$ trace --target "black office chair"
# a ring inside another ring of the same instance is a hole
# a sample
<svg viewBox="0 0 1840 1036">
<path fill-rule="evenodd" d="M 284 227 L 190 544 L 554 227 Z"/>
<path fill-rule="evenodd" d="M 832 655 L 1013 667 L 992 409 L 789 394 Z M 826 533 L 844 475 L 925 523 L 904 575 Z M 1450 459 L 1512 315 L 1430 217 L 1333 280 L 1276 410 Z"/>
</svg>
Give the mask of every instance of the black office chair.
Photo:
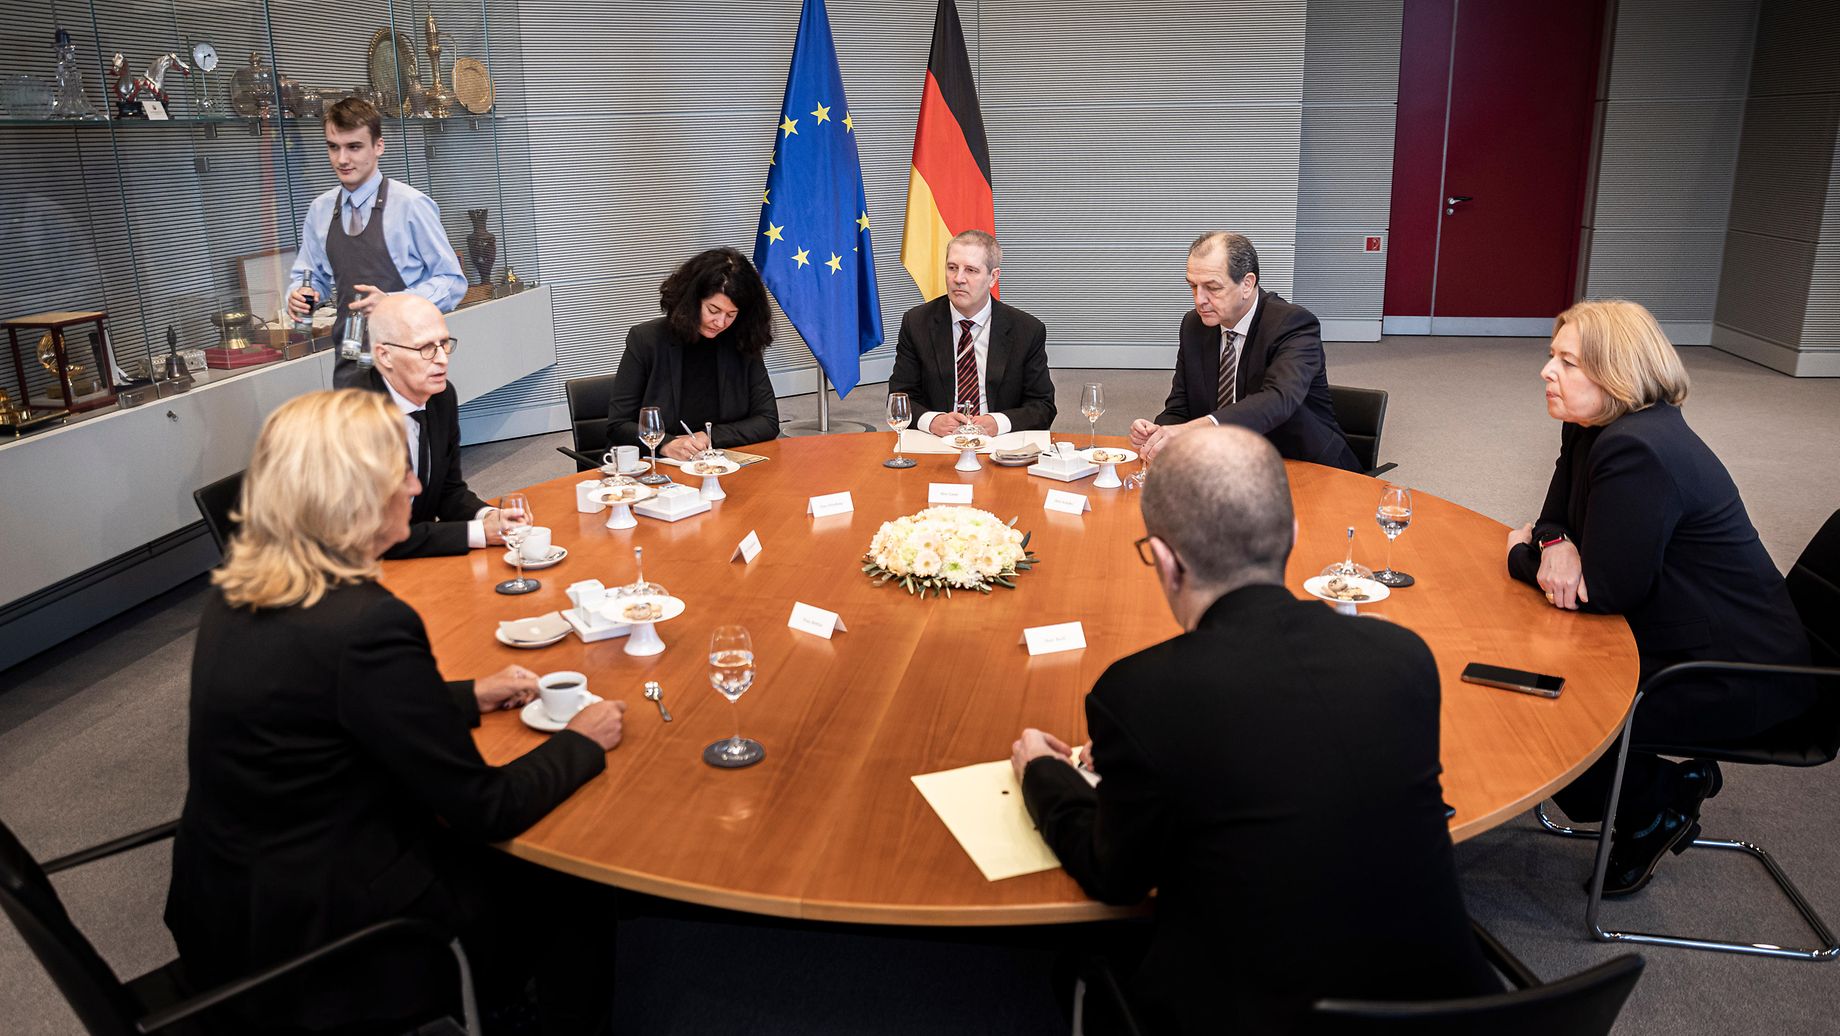
<svg viewBox="0 0 1840 1036">
<path fill-rule="evenodd" d="M 238 527 L 238 523 L 232 518 L 231 513 L 238 503 L 245 472 L 239 471 L 193 491 L 194 500 L 206 523 L 209 532 L 221 553 Z"/>
<path fill-rule="evenodd" d="M 609 436 L 607 415 L 615 375 L 605 375 L 568 380 L 564 385 L 573 433 L 573 448 L 557 447 L 559 452 L 575 460 L 579 471 L 601 468 L 608 445 Z"/>
<path fill-rule="evenodd" d="M 1336 420 L 1365 474 L 1376 477 L 1396 467 L 1395 463 L 1380 464 L 1378 458 L 1388 399 L 1386 390 L 1330 385 L 1329 390 Z"/>
<path fill-rule="evenodd" d="M 209 1010 L 283 976 L 357 946 L 388 938 L 448 946 L 457 962 L 465 1029 L 450 1019 L 437 1019 L 414 1030 L 420 1036 L 442 1033 L 466 1033 L 475 1036 L 480 1032 L 469 965 L 460 943 L 426 920 L 399 918 L 368 926 L 309 952 L 209 990 L 191 990 L 178 960 L 123 984 L 74 924 L 47 875 L 170 838 L 176 832 L 177 822 L 168 823 L 43 863 L 38 864 L 6 826 L 0 823 L 0 904 L 91 1036 L 134 1036 L 152 1032 L 197 1033 L 222 1031 L 212 1025 Z"/>
<path fill-rule="evenodd" d="M 1563 827 L 1549 817 L 1542 802 L 1534 816 L 1548 831 L 1565 836 L 1599 840 L 1585 917 L 1588 931 L 1599 941 L 1668 946 L 1816 961 L 1840 959 L 1840 943 L 1771 855 L 1761 847 L 1744 841 L 1695 838 L 1691 846 L 1739 851 L 1758 860 L 1823 944 L 1819 947 L 1789 947 L 1765 943 L 1743 943 L 1604 929 L 1598 921 L 1611 841 L 1598 832 L 1613 829 L 1634 718 L 1644 698 L 1689 674 L 1712 672 L 1817 676 L 1819 695 L 1811 712 L 1743 741 L 1711 745 L 1643 742 L 1636 749 L 1660 755 L 1738 763 L 1805 767 L 1823 765 L 1840 755 L 1840 511 L 1836 511 L 1816 534 L 1788 574 L 1787 587 L 1810 643 L 1813 666 L 1790 666 L 1701 661 L 1681 663 L 1655 672 L 1639 690 L 1625 721 L 1613 785 L 1599 830 Z"/>
<path fill-rule="evenodd" d="M 1484 956 L 1514 987 L 1502 993 L 1440 1001 L 1376 1001 L 1328 999 L 1317 1000 L 1297 1031 L 1306 1036 L 1464 1036 L 1485 1031 L 1495 1036 L 1547 1036 L 1553 1032 L 1573 1036 L 1602 1036 L 1609 1033 L 1645 965 L 1638 955 L 1623 955 L 1557 982 L 1542 984 L 1536 975 L 1481 926 L 1471 923 Z M 1127 1006 L 1113 971 L 1097 961 L 1085 974 L 1087 994 L 1104 996 L 1124 1036 L 1139 1036 L 1141 1028 Z"/>
</svg>

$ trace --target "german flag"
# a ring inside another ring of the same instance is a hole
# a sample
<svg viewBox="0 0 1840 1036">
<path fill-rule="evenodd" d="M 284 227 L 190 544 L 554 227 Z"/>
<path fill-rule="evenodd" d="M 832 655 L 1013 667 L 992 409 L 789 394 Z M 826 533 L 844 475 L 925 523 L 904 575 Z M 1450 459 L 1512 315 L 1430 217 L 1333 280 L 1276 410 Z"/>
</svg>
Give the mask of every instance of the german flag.
<svg viewBox="0 0 1840 1036">
<path fill-rule="evenodd" d="M 946 245 L 955 234 L 975 228 L 994 233 L 994 208 L 987 141 L 961 25 L 953 0 L 940 0 L 917 124 L 901 255 L 902 263 L 928 301 L 945 293 L 944 268 Z"/>
</svg>

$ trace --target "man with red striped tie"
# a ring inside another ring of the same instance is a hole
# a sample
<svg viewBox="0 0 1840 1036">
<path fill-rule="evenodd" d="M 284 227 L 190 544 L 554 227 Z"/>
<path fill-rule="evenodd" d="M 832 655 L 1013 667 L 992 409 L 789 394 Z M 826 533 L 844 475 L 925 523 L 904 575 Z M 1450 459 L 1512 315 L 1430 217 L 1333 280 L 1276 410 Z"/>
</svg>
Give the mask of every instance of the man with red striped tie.
<svg viewBox="0 0 1840 1036">
<path fill-rule="evenodd" d="M 1045 326 L 1036 317 L 992 297 L 1000 272 L 1002 249 L 991 233 L 969 229 L 954 236 L 946 248 L 946 294 L 911 309 L 903 317 L 888 391 L 908 393 L 920 415 L 914 426 L 937 436 L 951 435 L 963 427 L 994 436 L 1014 430 L 1049 429 L 1056 413 L 1054 390 L 1048 367 Z"/>
</svg>

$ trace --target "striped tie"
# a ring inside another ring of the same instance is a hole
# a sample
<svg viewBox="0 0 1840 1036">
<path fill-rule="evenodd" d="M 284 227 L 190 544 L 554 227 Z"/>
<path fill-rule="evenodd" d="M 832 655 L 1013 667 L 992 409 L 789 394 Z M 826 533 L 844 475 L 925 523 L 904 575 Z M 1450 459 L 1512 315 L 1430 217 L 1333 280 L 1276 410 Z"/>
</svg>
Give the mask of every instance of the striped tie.
<svg viewBox="0 0 1840 1036">
<path fill-rule="evenodd" d="M 1237 333 L 1228 329 L 1225 333 L 1225 346 L 1221 351 L 1219 373 L 1219 385 L 1217 403 L 1217 409 L 1223 409 L 1236 400 L 1236 375 L 1238 362 Z"/>
<path fill-rule="evenodd" d="M 957 347 L 956 370 L 956 406 L 961 412 L 968 403 L 973 413 L 978 411 L 979 394 L 977 368 L 972 332 L 974 321 L 967 319 L 959 320 L 962 331 Z"/>
</svg>

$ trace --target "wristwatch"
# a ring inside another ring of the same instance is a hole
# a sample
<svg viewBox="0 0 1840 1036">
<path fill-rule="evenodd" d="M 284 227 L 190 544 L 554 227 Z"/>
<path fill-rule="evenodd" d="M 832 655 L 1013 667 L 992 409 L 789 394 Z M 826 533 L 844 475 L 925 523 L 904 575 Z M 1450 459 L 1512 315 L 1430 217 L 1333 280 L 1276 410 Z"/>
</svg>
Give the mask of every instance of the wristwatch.
<svg viewBox="0 0 1840 1036">
<path fill-rule="evenodd" d="M 1541 551 L 1557 545 L 1561 543 L 1570 543 L 1569 537 L 1562 532 L 1547 539 L 1541 540 L 1538 544 Z"/>
</svg>

